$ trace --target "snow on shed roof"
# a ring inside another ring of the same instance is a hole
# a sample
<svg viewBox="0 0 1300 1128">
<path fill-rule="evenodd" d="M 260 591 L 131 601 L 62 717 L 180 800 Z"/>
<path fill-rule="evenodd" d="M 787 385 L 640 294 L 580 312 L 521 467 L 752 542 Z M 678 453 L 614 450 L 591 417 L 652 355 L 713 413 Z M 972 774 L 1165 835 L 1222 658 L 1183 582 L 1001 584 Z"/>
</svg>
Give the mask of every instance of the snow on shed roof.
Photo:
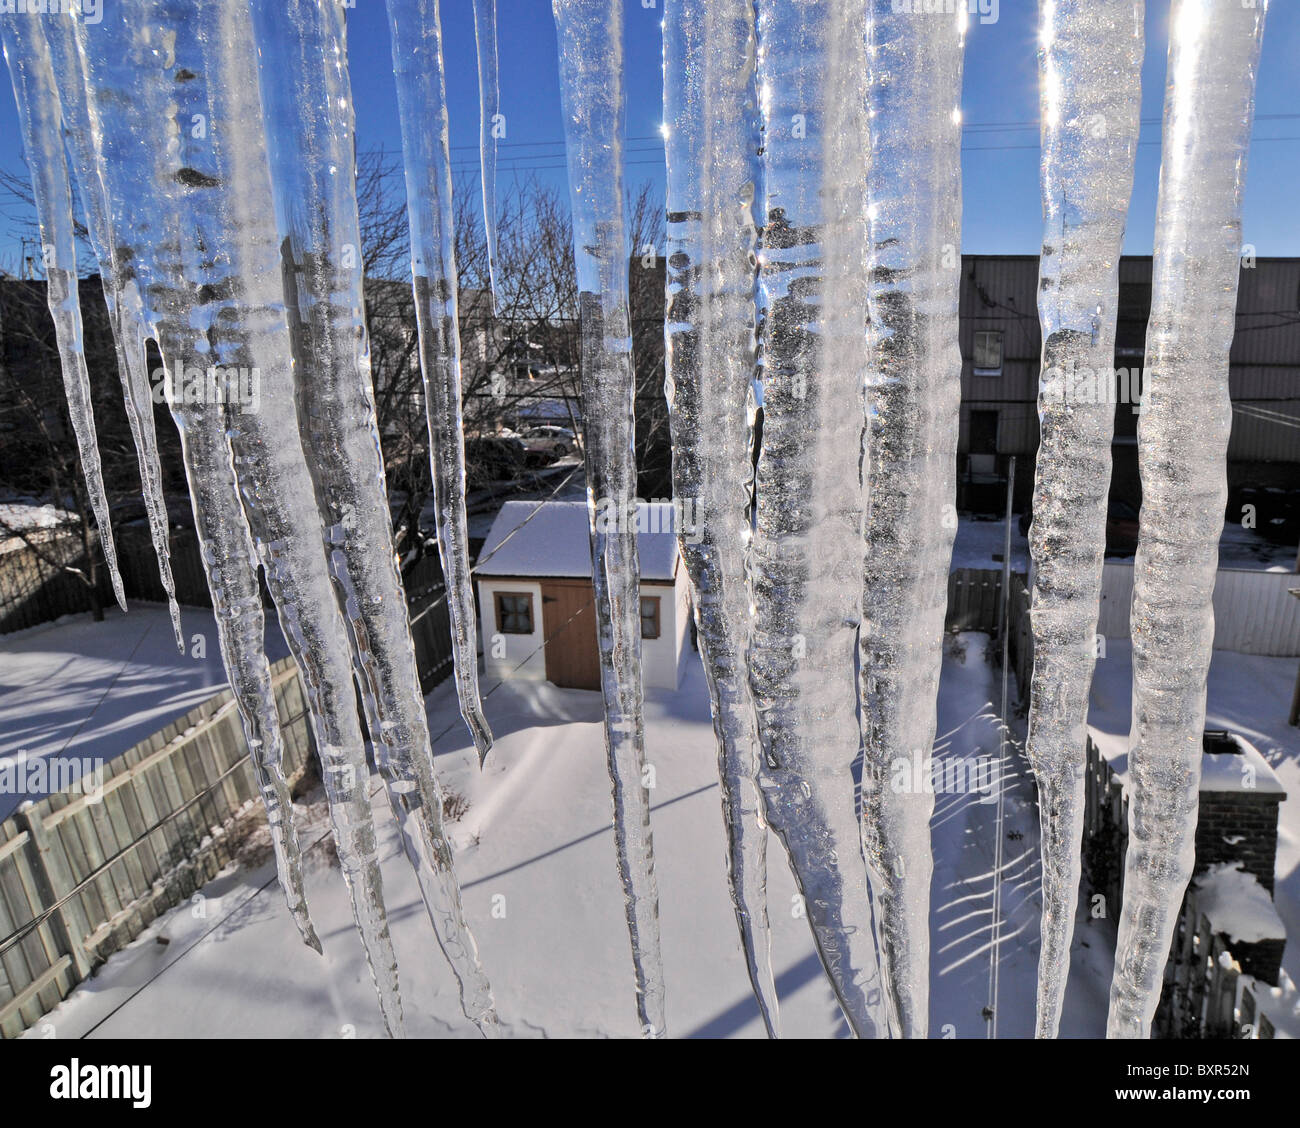
<svg viewBox="0 0 1300 1128">
<path fill-rule="evenodd" d="M 493 523 L 474 572 L 480 576 L 591 577 L 591 568 L 588 513 L 586 500 L 552 500 L 539 504 L 535 501 L 517 500 L 506 502 Z M 637 502 L 638 550 L 642 580 L 674 581 L 677 559 L 674 508 L 669 502 Z"/>
</svg>

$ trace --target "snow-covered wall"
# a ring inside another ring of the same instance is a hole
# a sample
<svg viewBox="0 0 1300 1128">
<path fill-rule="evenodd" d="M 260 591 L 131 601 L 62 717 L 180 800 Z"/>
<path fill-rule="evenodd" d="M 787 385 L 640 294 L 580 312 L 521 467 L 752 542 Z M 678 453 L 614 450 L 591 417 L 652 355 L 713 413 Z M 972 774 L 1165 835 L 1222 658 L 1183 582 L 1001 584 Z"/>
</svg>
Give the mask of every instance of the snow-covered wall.
<svg viewBox="0 0 1300 1128">
<path fill-rule="evenodd" d="M 677 688 L 682 670 L 682 643 L 684 631 L 688 628 L 687 614 L 684 609 L 688 601 L 688 590 L 684 575 L 680 572 L 674 584 L 642 582 L 641 598 L 658 598 L 660 605 L 660 633 L 657 639 L 642 639 L 642 667 L 643 683 L 646 687 Z"/>
<path fill-rule="evenodd" d="M 509 677 L 537 680 L 546 679 L 541 589 L 540 583 L 526 580 L 479 580 L 480 608 L 485 677 L 503 679 Z M 501 632 L 497 619 L 497 593 L 528 593 L 533 600 L 532 613 L 533 632 L 526 634 Z"/>
</svg>

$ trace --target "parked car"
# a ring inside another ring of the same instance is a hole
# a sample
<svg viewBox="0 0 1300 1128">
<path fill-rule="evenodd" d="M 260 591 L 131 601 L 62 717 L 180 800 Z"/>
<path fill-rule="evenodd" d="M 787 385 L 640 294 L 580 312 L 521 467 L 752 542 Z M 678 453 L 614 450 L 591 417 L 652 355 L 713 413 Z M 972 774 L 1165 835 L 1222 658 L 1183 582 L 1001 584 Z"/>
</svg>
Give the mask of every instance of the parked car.
<svg viewBox="0 0 1300 1128">
<path fill-rule="evenodd" d="M 526 429 L 521 436 L 524 447 L 529 456 L 546 458 L 549 462 L 564 457 L 577 448 L 578 442 L 572 430 L 563 427 L 552 425 L 538 425 Z"/>
</svg>

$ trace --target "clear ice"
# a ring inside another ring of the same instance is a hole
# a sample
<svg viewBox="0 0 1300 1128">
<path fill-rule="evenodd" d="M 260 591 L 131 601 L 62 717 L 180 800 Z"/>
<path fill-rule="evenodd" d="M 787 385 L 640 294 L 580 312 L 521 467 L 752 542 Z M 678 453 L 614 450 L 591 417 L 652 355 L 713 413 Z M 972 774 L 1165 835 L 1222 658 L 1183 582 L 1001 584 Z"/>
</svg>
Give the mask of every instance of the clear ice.
<svg viewBox="0 0 1300 1128">
<path fill-rule="evenodd" d="M 461 712 L 483 763 L 491 747 L 493 738 L 481 705 L 478 680 L 478 638 L 469 560 L 462 411 L 460 349 L 454 219 L 441 27 L 438 0 L 387 0 L 405 169 L 416 316 L 426 405 L 438 546 L 446 584 L 456 680 Z"/>
<path fill-rule="evenodd" d="M 1095 660 L 1115 413 L 1112 396 L 1074 395 L 1069 389 L 1113 381 L 1119 264 L 1134 176 L 1144 39 L 1144 0 L 1055 0 L 1041 5 L 1039 58 L 1042 142 L 1041 182 L 1044 224 L 1038 297 L 1043 346 L 1039 401 L 1040 437 L 1029 540 L 1033 563 L 1031 618 L 1034 655 L 1026 752 L 1038 781 L 1043 881 L 1036 1036 L 1056 1037 L 1068 974 L 1081 870 L 1088 701 Z"/>
<path fill-rule="evenodd" d="M 443 794 L 436 778 L 426 714 L 396 556 L 374 400 L 362 287 L 361 235 L 355 186 L 353 111 L 342 6 L 330 0 L 288 0 L 255 8 L 255 31 L 261 45 L 261 87 L 276 208 L 301 431 L 312 469 L 338 603 L 348 622 L 354 664 L 369 732 L 397 824 L 439 942 L 459 982 L 463 1011 L 489 1037 L 498 1031 L 492 995 L 462 910 L 451 850 L 443 826 Z"/>
<path fill-rule="evenodd" d="M 764 121 L 765 220 L 760 273 L 765 314 L 762 363 L 763 423 L 751 565 L 754 611 L 749 672 L 762 751 L 761 780 L 766 816 L 787 851 L 820 958 L 853 1034 L 866 1038 L 887 1036 L 891 1021 L 876 950 L 854 776 L 860 748 L 856 666 L 863 577 L 862 399 L 867 367 L 867 20 L 865 6 L 813 3 L 761 5 L 758 26 L 758 78 Z"/>
<path fill-rule="evenodd" d="M 572 208 L 574 256 L 579 295 L 582 409 L 593 578 L 609 772 L 612 783 L 616 850 L 634 966 L 638 1018 L 644 1037 L 659 1038 L 666 1034 L 664 991 L 649 795 L 646 787 L 636 515 L 636 469 L 633 445 L 633 379 L 628 289 L 629 251 L 624 212 L 622 158 L 625 133 L 623 74 L 623 0 L 553 0 Z"/>
<path fill-rule="evenodd" d="M 892 786 L 896 764 L 930 760 L 937 722 L 936 706 L 952 546 L 956 529 L 955 479 L 962 361 L 958 340 L 961 226 L 960 102 L 966 15 L 900 13 L 881 1 L 868 31 L 872 69 L 868 101 L 871 125 L 868 169 L 870 362 L 866 380 L 867 443 L 866 534 L 859 664 L 863 745 L 863 832 L 884 978 L 900 1036 L 924 1039 L 928 1033 L 932 791 L 901 790 Z"/>
<path fill-rule="evenodd" d="M 1172 8 L 1162 164 L 1156 222 L 1152 303 L 1146 346 L 1147 379 L 1137 433 L 1143 493 L 1131 620 L 1134 684 L 1129 759 L 1131 795 L 1128 848 L 1107 1032 L 1109 1037 L 1149 1037 L 1178 913 L 1194 863 L 1207 683 L 1214 631 L 1212 599 L 1227 498 L 1226 454 L 1232 418 L 1228 367 L 1241 265 L 1241 210 L 1266 5 L 1246 6 L 1238 0 L 1176 0 Z"/>
<path fill-rule="evenodd" d="M 756 334 L 757 234 L 754 212 L 760 172 L 761 123 L 757 104 L 754 0 L 667 0 L 665 5 L 664 94 L 667 149 L 668 296 L 665 353 L 680 550 L 691 581 L 693 605 L 717 741 L 730 889 L 751 984 L 770 1037 L 778 1035 L 778 1004 L 772 968 L 766 898 L 766 824 L 758 781 L 759 747 L 748 673 L 750 591 L 746 567 L 751 531 Z"/>
</svg>

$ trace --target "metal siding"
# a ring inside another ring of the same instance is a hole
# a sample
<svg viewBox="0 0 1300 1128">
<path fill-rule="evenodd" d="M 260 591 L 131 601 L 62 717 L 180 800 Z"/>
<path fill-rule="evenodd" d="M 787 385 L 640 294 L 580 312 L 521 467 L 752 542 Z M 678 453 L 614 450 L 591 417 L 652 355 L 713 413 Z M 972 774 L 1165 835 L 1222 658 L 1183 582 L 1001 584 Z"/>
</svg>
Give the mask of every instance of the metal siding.
<svg viewBox="0 0 1300 1128">
<path fill-rule="evenodd" d="M 1219 569 L 1214 593 L 1215 649 L 1267 656 L 1300 656 L 1300 601 L 1289 594 L 1289 589 L 1300 586 L 1300 574 L 1230 569 Z M 1134 565 L 1107 562 L 1104 568 L 1102 599 L 1098 625 L 1098 632 L 1108 638 L 1127 638 L 1130 634 L 1129 623 L 1134 571 Z"/>
<path fill-rule="evenodd" d="M 969 256 L 963 257 L 959 337 L 963 358 L 961 452 L 966 453 L 969 410 L 999 410 L 1000 416 L 998 451 L 1002 454 L 1032 455 L 1038 444 L 1036 403 L 1041 337 L 1037 312 L 1038 260 L 1036 256 Z M 1231 390 L 1234 400 L 1300 417 L 1300 259 L 1257 259 L 1254 267 L 1242 270 L 1238 301 L 1238 328 L 1232 348 Z M 1236 411 L 1229 456 L 1234 461 L 1300 462 L 1300 428 Z M 1001 377 L 974 376 L 972 361 L 976 331 L 1002 330 L 1005 360 Z M 1125 285 L 1151 285 L 1152 257 L 1125 257 L 1119 263 L 1119 282 Z"/>
</svg>

